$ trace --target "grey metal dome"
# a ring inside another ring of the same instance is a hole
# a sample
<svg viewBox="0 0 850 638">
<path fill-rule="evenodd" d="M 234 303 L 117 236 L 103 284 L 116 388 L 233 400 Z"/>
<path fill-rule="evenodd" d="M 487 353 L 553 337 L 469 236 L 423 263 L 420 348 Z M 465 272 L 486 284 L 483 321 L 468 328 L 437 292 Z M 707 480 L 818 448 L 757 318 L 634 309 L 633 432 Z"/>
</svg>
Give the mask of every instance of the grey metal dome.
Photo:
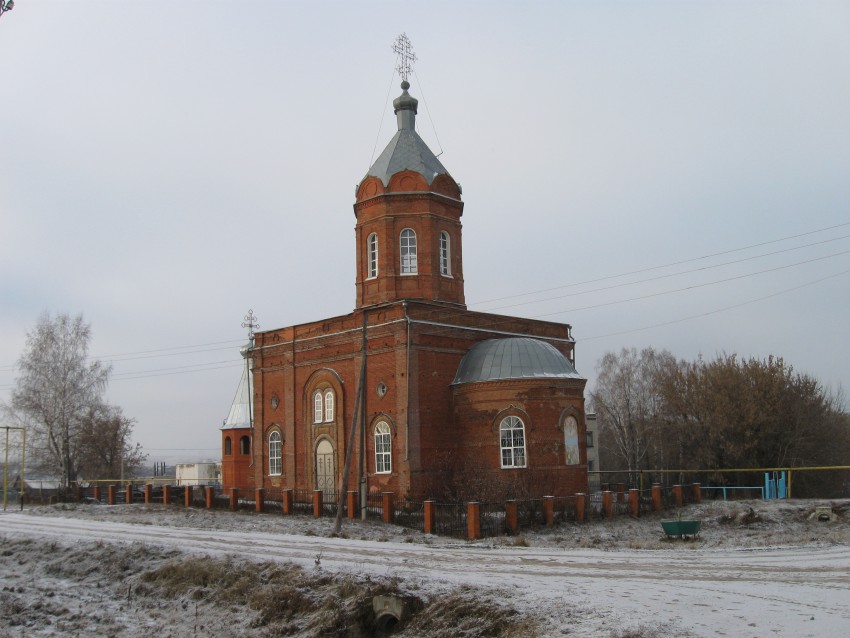
<svg viewBox="0 0 850 638">
<path fill-rule="evenodd" d="M 452 383 L 458 384 L 497 380 L 547 378 L 582 379 L 570 361 L 565 356 L 549 343 L 534 338 L 521 337 L 487 340 L 475 344 L 463 358 Z"/>
<path fill-rule="evenodd" d="M 438 175 L 449 173 L 425 143 L 415 130 L 415 118 L 419 101 L 408 93 L 409 83 L 405 81 L 402 85 L 403 93 L 393 103 L 398 125 L 398 131 L 381 154 L 367 172 L 367 176 L 379 177 L 386 187 L 391 177 L 404 170 L 412 170 L 422 175 L 430 185 Z"/>
</svg>

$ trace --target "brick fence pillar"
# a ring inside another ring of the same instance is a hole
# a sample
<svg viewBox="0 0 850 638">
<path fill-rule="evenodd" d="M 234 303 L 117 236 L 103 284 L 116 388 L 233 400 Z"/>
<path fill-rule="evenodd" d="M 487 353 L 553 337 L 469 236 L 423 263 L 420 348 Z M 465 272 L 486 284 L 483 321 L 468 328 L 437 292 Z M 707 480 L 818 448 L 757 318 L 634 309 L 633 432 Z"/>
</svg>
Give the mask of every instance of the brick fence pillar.
<svg viewBox="0 0 850 638">
<path fill-rule="evenodd" d="M 637 518 L 640 516 L 639 489 L 633 488 L 629 489 L 628 496 L 629 508 L 631 516 Z"/>
<path fill-rule="evenodd" d="M 131 483 L 128 483 L 125 488 L 125 503 L 129 504 L 133 504 L 133 487 Z"/>
<path fill-rule="evenodd" d="M 602 492 L 602 499 L 603 509 L 605 517 L 609 519 L 613 518 L 613 494 L 610 490 Z"/>
<path fill-rule="evenodd" d="M 313 490 L 313 514 L 316 519 L 322 516 L 323 504 L 323 494 L 322 490 Z"/>
<path fill-rule="evenodd" d="M 163 502 L 166 506 L 171 503 L 171 485 L 163 485 Z"/>
<path fill-rule="evenodd" d="M 263 513 L 264 509 L 264 498 L 265 492 L 264 488 L 255 488 L 255 511 L 258 513 Z"/>
<path fill-rule="evenodd" d="M 93 487 L 93 497 L 94 499 L 99 501 L 101 498 L 101 487 L 97 485 Z"/>
<path fill-rule="evenodd" d="M 516 534 L 519 528 L 518 517 L 518 506 L 516 500 L 509 500 L 505 502 L 506 526 L 508 530 L 511 534 Z"/>
<path fill-rule="evenodd" d="M 394 509 L 393 492 L 382 492 L 382 519 L 384 523 L 392 523 L 394 519 Z"/>
<path fill-rule="evenodd" d="M 282 513 L 285 515 L 291 515 L 293 512 L 293 489 L 284 489 L 282 495 Z"/>
<path fill-rule="evenodd" d="M 575 495 L 576 499 L 576 522 L 581 523 L 585 521 L 586 515 L 586 493 L 578 493 Z"/>
<path fill-rule="evenodd" d="M 610 489 L 610 484 L 608 483 L 601 483 L 600 488 L 600 489 L 602 492 L 607 491 Z"/>
<path fill-rule="evenodd" d="M 626 502 L 625 493 L 625 483 L 618 483 L 616 487 L 617 491 L 617 502 L 624 503 Z"/>
<path fill-rule="evenodd" d="M 346 494 L 346 502 L 347 518 L 351 519 L 355 519 L 357 515 L 357 498 L 358 492 L 353 490 L 349 490 Z"/>
<path fill-rule="evenodd" d="M 469 502 L 467 505 L 467 536 L 469 540 L 474 540 L 479 539 L 481 535 L 480 524 L 480 502 Z"/>
<path fill-rule="evenodd" d="M 423 523 L 423 531 L 427 534 L 435 534 L 435 505 L 434 501 L 429 500 L 424 502 Z"/>
<path fill-rule="evenodd" d="M 78 502 L 82 501 L 84 497 L 84 490 L 82 486 L 78 485 L 76 487 L 76 497 Z"/>
<path fill-rule="evenodd" d="M 190 485 L 185 485 L 184 488 L 184 505 L 188 508 L 192 506 L 193 502 L 193 487 Z"/>
<path fill-rule="evenodd" d="M 151 503 L 152 499 L 152 493 L 153 485 L 149 483 L 144 485 L 144 503 L 147 504 Z"/>
<path fill-rule="evenodd" d="M 116 485 L 109 485 L 107 488 L 107 505 L 115 505 L 116 497 Z"/>
<path fill-rule="evenodd" d="M 545 523 L 547 527 L 553 527 L 554 521 L 554 496 L 543 496 L 543 505 L 544 511 Z"/>
<path fill-rule="evenodd" d="M 237 511 L 238 508 L 239 492 L 238 488 L 234 487 L 230 489 L 229 507 L 230 511 Z"/>
<path fill-rule="evenodd" d="M 682 485 L 673 485 L 673 492 L 675 503 L 677 508 L 681 508 L 683 505 L 683 496 Z"/>
<path fill-rule="evenodd" d="M 691 487 L 692 492 L 693 502 L 697 504 L 701 503 L 701 483 L 693 483 Z"/>
<path fill-rule="evenodd" d="M 215 488 L 211 486 L 206 486 L 205 491 L 205 504 L 207 509 L 212 509 L 214 502 L 215 492 Z"/>
<path fill-rule="evenodd" d="M 651 487 L 651 494 L 653 510 L 655 512 L 659 512 L 663 510 L 663 506 L 661 489 L 661 485 L 658 483 L 653 483 Z"/>
</svg>

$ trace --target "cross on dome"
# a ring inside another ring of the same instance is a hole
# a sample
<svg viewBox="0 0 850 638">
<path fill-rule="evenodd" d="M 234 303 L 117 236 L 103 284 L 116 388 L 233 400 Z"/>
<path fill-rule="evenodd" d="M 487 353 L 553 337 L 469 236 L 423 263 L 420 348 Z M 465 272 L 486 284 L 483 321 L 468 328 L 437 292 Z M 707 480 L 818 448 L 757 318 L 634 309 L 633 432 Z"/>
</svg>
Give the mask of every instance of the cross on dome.
<svg viewBox="0 0 850 638">
<path fill-rule="evenodd" d="M 396 39 L 391 49 L 396 53 L 397 57 L 396 69 L 404 82 L 408 82 L 408 77 L 412 70 L 413 63 L 417 60 L 417 56 L 413 51 L 410 41 L 406 34 L 402 32 Z"/>
</svg>

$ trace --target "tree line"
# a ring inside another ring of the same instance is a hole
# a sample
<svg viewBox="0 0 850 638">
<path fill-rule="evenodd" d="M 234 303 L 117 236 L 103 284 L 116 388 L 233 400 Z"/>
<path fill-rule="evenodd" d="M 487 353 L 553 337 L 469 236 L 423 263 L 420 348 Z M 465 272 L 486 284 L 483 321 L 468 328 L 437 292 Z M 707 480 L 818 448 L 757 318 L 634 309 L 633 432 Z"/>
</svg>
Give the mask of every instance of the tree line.
<svg viewBox="0 0 850 638">
<path fill-rule="evenodd" d="M 90 359 L 88 353 L 91 329 L 81 315 L 60 314 L 54 317 L 44 313 L 32 331 L 28 333 L 24 350 L 17 364 L 18 373 L 9 403 L 0 405 L 7 422 L 27 430 L 27 447 L 26 454 L 28 473 L 58 480 L 66 489 L 76 481 L 131 476 L 140 468 L 146 457 L 139 443 L 133 445 L 131 440 L 135 420 L 124 415 L 120 407 L 109 404 L 104 398 L 112 367 Z"/>
<path fill-rule="evenodd" d="M 746 359 L 724 354 L 711 360 L 679 361 L 670 352 L 648 348 L 638 351 L 632 348 L 605 354 L 598 366 L 597 386 L 590 396 L 600 430 L 600 465 L 606 469 L 620 469 L 632 472 L 650 469 L 719 469 L 850 465 L 850 418 L 843 403 L 842 392 L 830 392 L 814 377 L 798 373 L 780 357 Z"/>
</svg>

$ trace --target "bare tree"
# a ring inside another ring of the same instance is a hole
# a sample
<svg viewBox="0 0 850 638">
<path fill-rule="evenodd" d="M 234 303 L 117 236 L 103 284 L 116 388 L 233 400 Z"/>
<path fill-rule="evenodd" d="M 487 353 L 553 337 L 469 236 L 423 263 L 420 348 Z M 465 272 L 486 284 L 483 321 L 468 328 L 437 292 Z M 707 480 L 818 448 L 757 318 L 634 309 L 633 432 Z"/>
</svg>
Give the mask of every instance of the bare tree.
<svg viewBox="0 0 850 638">
<path fill-rule="evenodd" d="M 649 347 L 641 351 L 625 348 L 618 354 L 606 352 L 599 364 L 596 388 L 591 394 L 592 403 L 596 411 L 601 435 L 612 440 L 615 454 L 624 464 L 632 479 L 636 471 L 648 467 L 652 451 L 657 457 L 659 400 L 655 380 L 659 369 L 676 361 L 668 351 L 658 352 Z"/>
<path fill-rule="evenodd" d="M 87 360 L 91 328 L 80 315 L 73 318 L 65 313 L 52 317 L 46 313 L 39 320 L 34 330 L 28 333 L 25 349 L 18 362 L 19 373 L 8 410 L 16 421 L 26 426 L 28 431 L 28 444 L 37 468 L 61 480 L 64 486 L 69 487 L 78 477 L 81 434 L 93 409 L 102 404 L 101 397 L 107 385 L 111 368 L 99 362 Z"/>
<path fill-rule="evenodd" d="M 119 407 L 101 403 L 91 407 L 82 424 L 78 444 L 78 471 L 80 476 L 89 479 L 118 479 L 126 476 L 131 477 L 135 475 L 147 458 L 140 444 L 132 445 L 131 440 L 135 420 L 125 416 Z"/>
</svg>

